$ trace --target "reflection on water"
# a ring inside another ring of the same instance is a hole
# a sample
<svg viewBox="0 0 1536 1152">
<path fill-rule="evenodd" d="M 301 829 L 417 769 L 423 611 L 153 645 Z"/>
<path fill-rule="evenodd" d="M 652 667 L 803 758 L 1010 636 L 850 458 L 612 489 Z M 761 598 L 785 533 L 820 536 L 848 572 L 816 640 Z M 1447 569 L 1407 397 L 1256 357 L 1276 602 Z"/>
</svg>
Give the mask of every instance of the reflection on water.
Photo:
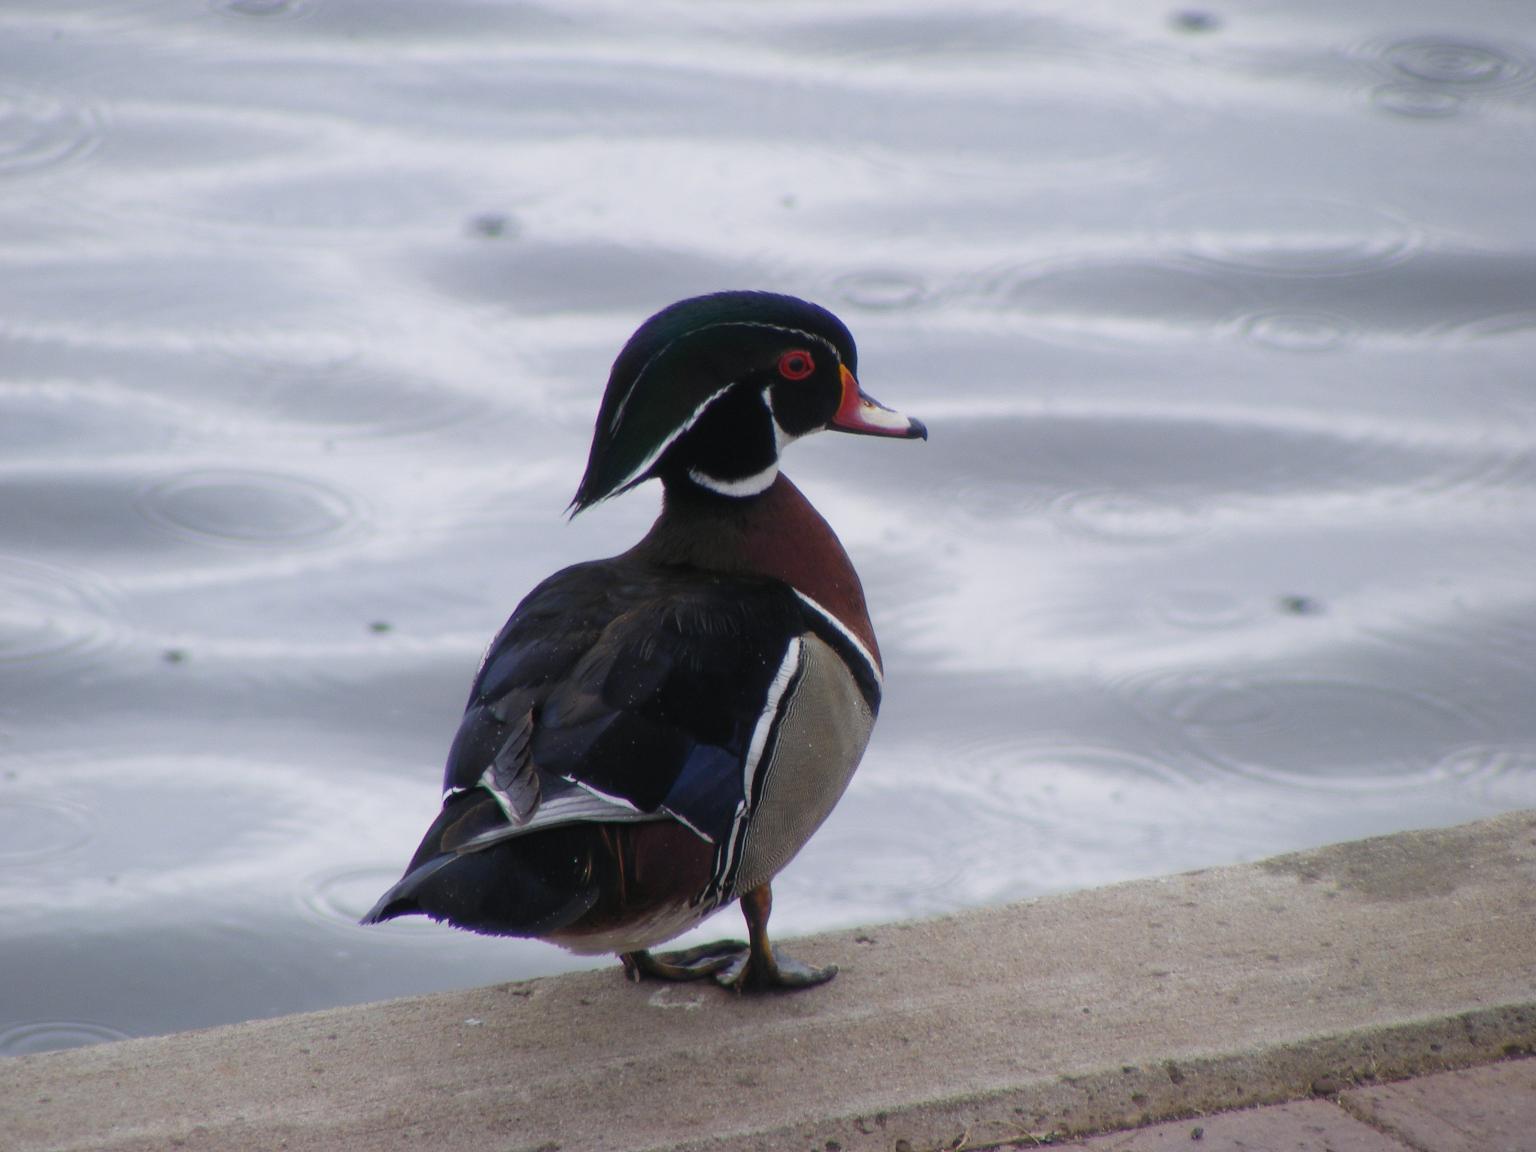
<svg viewBox="0 0 1536 1152">
<path fill-rule="evenodd" d="M 603 963 L 405 921 L 363 931 L 354 922 L 398 871 L 437 804 L 437 772 L 480 650 L 520 595 L 554 567 L 626 547 L 655 513 L 646 491 L 565 522 L 607 365 L 637 321 L 675 297 L 748 285 L 819 298 L 850 322 L 872 390 L 928 422 L 933 441 L 911 453 L 831 436 L 793 448 L 788 467 L 839 529 L 864 574 L 888 662 L 887 705 L 864 766 L 835 815 L 777 885 L 784 933 L 946 911 L 1536 805 L 1536 395 L 1534 391 L 1536 40 L 1507 4 L 1352 13 L 1313 3 L 1262 11 L 1001 9 L 985 5 L 669 6 L 666 20 L 599 3 L 389 5 L 350 0 L 25 0 L 0 12 L 0 734 L 0 1056 Z"/>
</svg>

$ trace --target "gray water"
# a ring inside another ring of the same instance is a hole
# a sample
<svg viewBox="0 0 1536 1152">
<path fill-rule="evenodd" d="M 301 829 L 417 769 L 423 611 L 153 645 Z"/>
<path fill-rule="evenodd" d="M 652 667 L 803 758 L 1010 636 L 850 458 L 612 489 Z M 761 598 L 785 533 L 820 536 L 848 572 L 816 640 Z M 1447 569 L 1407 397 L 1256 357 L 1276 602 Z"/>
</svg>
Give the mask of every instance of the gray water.
<svg viewBox="0 0 1536 1152">
<path fill-rule="evenodd" d="M 989 4 L 505 3 L 488 0 L 6 0 L 0 15 L 0 1054 L 18 1053 L 558 971 L 583 963 L 540 943 L 485 940 L 419 922 L 363 930 L 353 921 L 398 873 L 437 806 L 439 767 L 481 650 L 524 591 L 557 566 L 626 548 L 656 513 L 655 486 L 566 522 L 608 363 L 643 317 L 680 296 L 731 286 L 784 290 L 828 304 L 855 330 L 867 389 L 929 423 L 928 445 L 822 437 L 793 447 L 786 467 L 837 528 L 864 575 L 888 665 L 887 703 L 864 765 L 836 814 L 776 886 L 780 934 L 932 914 L 1536 806 L 1536 15 L 1518 3 Z M 731 911 L 700 935 L 740 930 Z"/>
</svg>

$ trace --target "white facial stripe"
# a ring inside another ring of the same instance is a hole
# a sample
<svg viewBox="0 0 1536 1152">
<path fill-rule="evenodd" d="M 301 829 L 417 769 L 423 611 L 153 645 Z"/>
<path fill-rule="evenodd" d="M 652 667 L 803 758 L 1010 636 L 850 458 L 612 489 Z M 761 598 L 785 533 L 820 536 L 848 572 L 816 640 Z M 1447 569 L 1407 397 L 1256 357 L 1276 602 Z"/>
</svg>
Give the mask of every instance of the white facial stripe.
<svg viewBox="0 0 1536 1152">
<path fill-rule="evenodd" d="M 883 674 L 879 665 L 863 642 L 835 616 L 811 597 L 798 589 L 793 589 L 796 595 L 841 634 L 863 659 L 878 685 L 883 689 Z"/>
<path fill-rule="evenodd" d="M 670 341 L 646 361 L 616 409 L 609 425 L 609 434 L 616 434 L 631 398 L 635 395 L 644 376 L 679 340 L 713 329 L 729 327 L 764 328 L 798 336 L 825 347 L 837 361 L 841 358 L 834 344 L 822 336 L 799 329 L 761 322 L 743 320 L 722 322 L 694 329 Z M 614 491 L 620 491 L 633 483 L 654 465 L 661 455 L 696 423 L 706 409 L 737 383 L 731 381 L 705 399 L 678 428 L 673 431 L 615 486 Z M 724 481 L 695 471 L 690 473 L 695 482 L 710 490 L 733 496 L 748 496 L 766 490 L 777 474 L 776 463 L 772 469 L 741 481 Z M 776 445 L 779 450 L 800 437 L 787 434 L 773 417 Z M 765 389 L 762 400 L 772 416 L 772 404 Z M 760 487 L 750 486 L 766 475 Z"/>
<path fill-rule="evenodd" d="M 659 457 L 680 437 L 686 433 L 697 421 L 708 407 L 726 393 L 735 383 L 729 383 L 714 393 L 695 409 L 685 421 L 661 442 L 633 469 L 615 487 L 615 491 L 621 490 L 633 482 L 651 468 Z"/>
</svg>

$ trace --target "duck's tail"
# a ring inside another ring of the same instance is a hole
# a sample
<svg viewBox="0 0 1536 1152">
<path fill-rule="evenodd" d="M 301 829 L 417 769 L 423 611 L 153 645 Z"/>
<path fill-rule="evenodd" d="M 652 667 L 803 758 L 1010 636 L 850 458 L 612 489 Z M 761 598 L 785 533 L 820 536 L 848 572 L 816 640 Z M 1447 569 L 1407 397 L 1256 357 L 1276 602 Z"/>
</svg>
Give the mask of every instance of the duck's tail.
<svg viewBox="0 0 1536 1152">
<path fill-rule="evenodd" d="M 390 888 L 360 922 L 366 925 L 417 914 L 483 934 L 536 937 L 560 930 L 588 912 L 599 895 L 573 852 L 547 850 L 563 847 L 540 842 L 551 834 L 542 832 L 495 842 L 472 851 L 444 848 L 444 833 L 465 817 L 464 804 L 495 804 L 489 794 L 467 794 L 462 801 L 448 805 L 429 830 L 404 876 Z"/>
</svg>

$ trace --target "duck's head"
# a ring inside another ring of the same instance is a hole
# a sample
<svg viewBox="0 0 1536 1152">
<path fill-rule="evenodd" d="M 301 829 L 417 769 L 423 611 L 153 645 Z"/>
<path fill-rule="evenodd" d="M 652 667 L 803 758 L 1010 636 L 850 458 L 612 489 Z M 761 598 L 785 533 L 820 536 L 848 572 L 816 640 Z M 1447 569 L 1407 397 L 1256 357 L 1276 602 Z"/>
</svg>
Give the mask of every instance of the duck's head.
<svg viewBox="0 0 1536 1152">
<path fill-rule="evenodd" d="M 615 361 L 598 417 L 586 471 L 571 506 L 576 512 L 656 476 L 669 486 L 687 485 L 729 497 L 747 498 L 766 490 L 777 476 L 780 450 L 792 440 L 822 429 L 910 439 L 928 435 L 922 423 L 885 407 L 863 393 L 856 378 L 856 349 L 849 330 L 827 310 L 791 296 L 736 290 L 688 299 L 657 312 L 636 331 Z"/>
</svg>

